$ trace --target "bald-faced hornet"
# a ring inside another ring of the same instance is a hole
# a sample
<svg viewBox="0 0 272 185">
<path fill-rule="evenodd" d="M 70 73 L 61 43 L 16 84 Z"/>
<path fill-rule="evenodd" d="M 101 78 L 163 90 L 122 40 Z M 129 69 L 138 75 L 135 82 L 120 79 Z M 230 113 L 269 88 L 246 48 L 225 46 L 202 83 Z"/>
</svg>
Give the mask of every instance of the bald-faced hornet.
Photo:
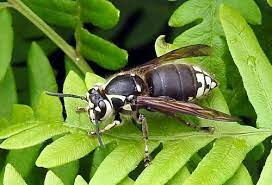
<svg viewBox="0 0 272 185">
<path fill-rule="evenodd" d="M 97 84 L 87 92 L 86 96 L 80 96 L 71 94 L 51 93 L 46 93 L 53 96 L 79 98 L 87 102 L 86 107 L 81 107 L 77 108 L 77 112 L 87 112 L 91 121 L 96 126 L 96 130 L 90 133 L 97 136 L 100 145 L 103 145 L 100 134 L 112 128 L 121 124 L 120 114 L 131 114 L 135 120 L 142 125 L 142 131 L 145 143 L 145 161 L 147 165 L 149 161 L 148 148 L 148 127 L 144 115 L 139 113 L 139 109 L 144 109 L 161 112 L 175 116 L 178 113 L 183 113 L 207 119 L 225 121 L 237 121 L 237 119 L 224 113 L 197 105 L 191 102 L 193 100 L 206 94 L 217 86 L 217 83 L 212 76 L 197 66 L 186 64 L 174 64 L 170 62 L 177 59 L 189 57 L 208 56 L 212 48 L 206 45 L 193 45 L 174 50 L 168 53 L 130 70 L 121 72 L 115 75 L 104 84 Z M 115 116 L 114 121 L 102 129 L 99 129 L 99 122 L 110 116 Z"/>
</svg>

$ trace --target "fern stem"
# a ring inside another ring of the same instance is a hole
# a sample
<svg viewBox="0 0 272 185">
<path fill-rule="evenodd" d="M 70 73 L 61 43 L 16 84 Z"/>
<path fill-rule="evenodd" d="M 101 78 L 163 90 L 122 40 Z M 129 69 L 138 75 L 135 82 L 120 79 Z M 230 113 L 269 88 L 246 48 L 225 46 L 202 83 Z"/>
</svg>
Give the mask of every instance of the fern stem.
<svg viewBox="0 0 272 185">
<path fill-rule="evenodd" d="M 0 2 L 0 10 L 4 8 L 13 7 L 10 3 L 6 2 Z"/>
<path fill-rule="evenodd" d="M 79 44 L 80 46 L 80 34 L 78 34 L 78 30 L 83 27 L 83 24 L 80 19 L 80 8 L 81 8 L 79 4 L 78 0 L 76 0 L 77 10 L 77 22 L 74 35 L 76 42 L 76 44 L 75 49 L 77 54 L 78 52 L 79 56 L 79 60 L 84 60 L 84 59 L 81 54 Z"/>
<path fill-rule="evenodd" d="M 29 8 L 22 2 L 19 0 L 8 0 L 8 1 L 12 6 L 14 8 L 27 18 L 36 26 L 46 35 L 67 55 L 84 74 L 87 72 L 92 72 L 92 70 L 86 62 L 79 57 L 73 47 L 71 46 L 60 36 L 48 25 L 38 16 Z"/>
</svg>

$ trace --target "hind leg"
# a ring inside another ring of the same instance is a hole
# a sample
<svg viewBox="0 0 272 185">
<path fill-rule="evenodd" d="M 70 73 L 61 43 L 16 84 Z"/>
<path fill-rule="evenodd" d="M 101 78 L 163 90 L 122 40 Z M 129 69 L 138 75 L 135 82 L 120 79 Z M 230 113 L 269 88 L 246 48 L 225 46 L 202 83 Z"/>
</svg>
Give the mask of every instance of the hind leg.
<svg viewBox="0 0 272 185">
<path fill-rule="evenodd" d="M 150 164 L 150 160 L 151 162 L 149 154 L 148 141 L 148 127 L 146 119 L 144 115 L 142 114 L 137 113 L 136 118 L 137 123 L 141 124 L 143 137 L 145 146 L 144 151 L 144 161 L 145 167 L 149 166 Z"/>
<path fill-rule="evenodd" d="M 188 121 L 186 121 L 181 118 L 177 115 L 173 113 L 174 114 L 170 114 L 170 115 L 179 121 L 191 128 L 201 131 L 210 132 L 208 133 L 213 133 L 215 129 L 214 127 L 208 127 L 210 126 L 204 127 L 202 127 L 192 123 Z"/>
</svg>

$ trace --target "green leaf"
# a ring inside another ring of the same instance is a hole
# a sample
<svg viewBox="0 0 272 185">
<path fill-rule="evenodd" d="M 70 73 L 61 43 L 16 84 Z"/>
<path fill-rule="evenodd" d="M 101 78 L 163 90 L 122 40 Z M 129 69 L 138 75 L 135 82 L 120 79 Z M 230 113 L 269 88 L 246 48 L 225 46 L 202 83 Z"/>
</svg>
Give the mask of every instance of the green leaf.
<svg viewBox="0 0 272 185">
<path fill-rule="evenodd" d="M 122 42 L 126 49 L 133 49 L 142 47 L 154 42 L 154 38 L 158 35 L 164 30 L 165 30 L 168 19 L 176 6 L 177 3 L 169 3 L 166 1 L 156 1 L 156 3 L 151 0 L 124 1 L 114 0 L 110 0 L 121 12 L 120 20 L 116 28 L 115 28 L 109 32 L 102 32 L 104 38 L 111 40 L 117 38 L 115 36 L 123 38 L 120 40 Z M 101 30 L 97 31 L 98 35 L 101 35 Z M 144 33 L 143 35 L 143 30 L 149 30 Z"/>
<path fill-rule="evenodd" d="M 44 185 L 64 185 L 64 184 L 59 177 L 56 176 L 52 171 L 48 171 L 45 178 Z"/>
<path fill-rule="evenodd" d="M 19 133 L 26 130 L 30 129 L 37 126 L 42 123 L 39 121 L 28 121 L 24 123 L 21 123 L 13 124 L 4 129 L 1 129 L 0 132 L 0 139 L 4 139 Z"/>
<path fill-rule="evenodd" d="M 114 6 L 110 1 L 104 0 L 79 0 L 80 12 L 80 16 L 84 23 L 85 22 L 90 22 L 94 25 L 101 28 L 106 29 L 112 28 L 114 26 L 118 23 L 120 11 L 114 7 Z"/>
<path fill-rule="evenodd" d="M 5 168 L 5 171 L 3 184 L 6 185 L 27 185 L 24 180 L 21 176 L 12 165 L 8 164 L 7 164 Z"/>
<path fill-rule="evenodd" d="M 106 145 L 105 145 L 104 149 L 103 147 L 98 148 L 94 151 L 91 163 L 90 175 L 91 179 L 95 173 L 97 169 L 103 161 L 107 156 L 108 155 L 113 151 L 116 146 L 116 143 L 110 143 Z"/>
<path fill-rule="evenodd" d="M 42 49 L 39 46 L 39 45 L 34 42 L 31 45 L 28 55 L 27 66 L 28 64 L 28 71 L 29 87 L 31 98 L 31 104 L 35 111 L 38 107 L 37 106 L 39 99 L 40 96 L 43 91 L 47 91 L 56 92 L 57 90 L 57 85 L 56 83 L 54 74 L 49 62 L 49 61 L 46 56 Z"/>
<path fill-rule="evenodd" d="M 272 61 L 272 53 L 270 52 L 272 48 L 272 45 L 270 45 L 272 38 L 270 38 L 272 29 L 272 25 L 270 23 L 269 25 L 271 18 L 271 14 L 272 10 L 270 6 L 269 8 L 267 2 L 270 1 L 271 3 L 271 0 L 267 0 L 269 1 L 259 1 L 257 2 L 262 14 L 262 24 L 259 26 L 253 26 L 253 30 L 255 34 L 258 39 L 258 41 L 264 52 L 270 61 Z"/>
<path fill-rule="evenodd" d="M 73 184 L 73 183 L 75 179 L 77 174 L 78 174 L 79 166 L 79 161 L 74 161 L 69 163 L 68 163 L 64 165 L 53 168 L 50 169 L 55 173 L 53 174 L 55 174 L 61 179 L 64 184 Z"/>
<path fill-rule="evenodd" d="M 87 89 L 91 89 L 96 83 L 105 83 L 105 79 L 104 79 L 101 77 L 93 73 L 86 73 L 85 82 L 85 83 L 87 87 Z"/>
<path fill-rule="evenodd" d="M 0 148 L 7 149 L 20 149 L 36 145 L 41 143 L 46 140 L 58 135 L 66 133 L 70 131 L 70 127 L 69 129 L 68 127 L 58 123 L 52 124 L 41 124 L 37 126 L 19 133 L 19 134 L 13 136 L 7 139 L 0 144 Z"/>
<path fill-rule="evenodd" d="M 152 184 L 164 184 L 167 182 L 183 167 L 193 154 L 213 140 L 212 138 L 205 138 L 199 137 L 201 138 L 197 138 L 191 139 L 193 138 L 184 139 L 178 140 L 180 141 L 167 142 L 163 145 L 163 149 L 154 159 L 151 166 L 145 169 L 136 180 L 135 185 L 141 185 L 147 182 L 152 182 Z M 168 160 L 171 159 L 171 161 Z"/>
<path fill-rule="evenodd" d="M 42 146 L 43 145 L 37 145 L 28 148 L 16 150 L 13 150 L 9 151 L 6 157 L 5 164 L 11 164 L 18 171 L 20 175 L 24 178 L 28 177 L 35 164 L 35 161 L 38 156 L 39 153 Z M 33 124 L 35 121 L 28 121 L 34 119 L 34 115 L 32 110 L 29 106 L 23 105 L 15 104 L 13 105 L 12 118 L 12 123 L 11 127 L 15 128 L 16 123 L 19 123 L 17 129 L 21 127 L 19 125 Z M 4 168 L 3 168 L 0 174 L 0 182 L 3 182 L 4 172 Z M 38 124 L 41 122 L 36 122 Z M 3 131 L 8 130 L 8 128 Z M 15 133 L 13 130 L 13 134 Z"/>
<path fill-rule="evenodd" d="M 226 36 L 229 47 L 231 53 L 235 63 L 242 77 L 244 86 L 247 92 L 249 99 L 255 110 L 257 114 L 257 123 L 258 127 L 263 127 L 272 128 L 271 123 L 272 119 L 270 115 L 272 112 L 272 92 L 271 94 L 272 86 L 271 82 L 272 80 L 272 67 L 269 62 L 259 45 L 257 40 L 251 28 L 247 24 L 243 17 L 236 11 L 227 6 L 222 6 L 220 10 L 220 17 Z"/>
<path fill-rule="evenodd" d="M 64 100 L 67 117 L 66 120 L 67 124 L 73 126 L 73 127 L 77 127 L 88 130 L 92 130 L 94 127 L 89 118 L 88 117 L 87 113 L 77 113 L 76 110 L 77 107 L 86 107 L 87 103 L 82 100 L 78 99 L 70 98 L 65 98 Z M 75 72 L 71 71 L 66 78 L 64 84 L 63 89 L 63 93 L 69 93 L 84 96 L 86 95 L 87 91 L 85 84 Z"/>
<path fill-rule="evenodd" d="M 46 123 L 57 121 L 61 122 L 63 121 L 62 110 L 62 105 L 59 99 L 60 98 L 58 98 L 51 96 L 48 95 L 43 92 L 40 96 L 36 107 L 35 113 L 36 119 L 43 121 Z"/>
<path fill-rule="evenodd" d="M 178 185 L 182 184 L 185 180 L 186 179 L 190 176 L 190 173 L 187 167 L 185 166 L 179 170 L 174 176 L 174 177 L 167 182 L 167 185 Z"/>
<path fill-rule="evenodd" d="M 13 124 L 26 122 L 27 121 L 34 119 L 34 115 L 33 111 L 30 106 L 19 104 L 14 104 L 13 107 L 12 113 L 12 117 L 11 121 Z"/>
<path fill-rule="evenodd" d="M 18 100 L 19 103 L 20 101 L 20 104 L 30 104 L 30 99 L 28 90 L 28 81 L 23 79 L 27 79 L 27 67 L 25 66 L 23 67 L 13 67 L 14 78 L 15 78 Z"/>
<path fill-rule="evenodd" d="M 75 28 L 79 19 L 78 16 L 80 13 L 81 21 L 86 22 L 90 22 L 94 25 L 104 29 L 109 29 L 116 25 L 119 19 L 119 10 L 115 8 L 111 2 L 104 0 L 95 1 L 93 0 L 80 0 L 78 6 L 76 1 L 56 0 L 39 1 L 35 0 L 23 0 L 23 2 L 33 10 L 40 17 L 47 22 L 54 25 Z M 76 7 L 79 6 L 80 8 Z"/>
<path fill-rule="evenodd" d="M 88 183 L 81 177 L 83 176 L 78 175 L 75 180 L 75 181 L 74 185 L 88 185 Z"/>
<path fill-rule="evenodd" d="M 34 25 L 26 18 L 19 13 L 20 12 L 13 11 L 12 14 L 13 18 L 14 36 L 14 46 L 16 46 L 13 50 L 13 62 L 16 63 L 21 63 L 25 61 L 26 60 L 28 51 L 32 41 L 36 40 L 35 41 L 42 47 L 44 52 L 48 55 L 53 53 L 57 48 L 57 46 L 47 37 Z M 64 38 L 67 38 L 69 33 L 67 31 L 60 28 L 55 28 L 59 34 L 60 33 Z M 24 28 L 22 33 L 21 28 Z"/>
<path fill-rule="evenodd" d="M 271 174 L 272 170 L 272 150 L 271 150 L 269 155 L 266 160 L 265 164 L 263 168 L 258 182 L 257 185 L 269 185 L 270 181 L 271 183 L 272 178 Z"/>
<path fill-rule="evenodd" d="M 7 71 L 10 63 L 11 62 L 13 43 L 13 36 L 12 19 L 11 15 L 7 9 L 0 9 L 0 20 L 1 24 L 0 31 L 0 81 L 4 78 Z"/>
<path fill-rule="evenodd" d="M 17 102 L 17 95 L 15 83 L 13 73 L 11 69 L 12 68 L 9 68 L 4 78 L 0 82 L 0 108 L 1 106 L 0 113 L 0 117 L 4 117 L 9 119 L 11 115 L 12 109 L 13 104 Z"/>
<path fill-rule="evenodd" d="M 99 167 L 91 180 L 89 184 L 94 184 L 92 185 L 101 184 L 105 185 L 109 184 L 109 185 L 118 183 L 128 175 L 130 171 L 132 171 L 139 163 L 143 158 L 144 145 L 142 141 L 132 141 L 128 142 L 126 141 L 122 141 L 103 161 Z M 149 146 L 149 150 L 152 151 L 157 145 L 157 143 L 151 143 L 150 141 Z M 116 170 L 109 168 L 109 166 L 113 166 Z M 108 178 L 102 178 L 106 176 Z"/>
<path fill-rule="evenodd" d="M 47 1 L 42 0 L 36 1 L 38 0 L 23 0 L 24 3 L 28 6 L 40 17 L 44 20 L 46 20 L 48 23 L 60 26 L 71 27 L 75 27 L 77 22 L 76 11 L 77 11 L 76 2 L 72 1 L 62 0 L 45 0 Z"/>
<path fill-rule="evenodd" d="M 173 27 L 181 27 L 191 23 L 196 22 L 196 25 L 189 29 L 185 31 L 177 37 L 174 40 L 173 44 L 180 47 L 182 46 L 202 43 L 203 44 L 208 44 L 214 48 L 213 52 L 210 57 L 205 57 L 204 59 L 200 59 L 197 64 L 207 69 L 210 73 L 214 74 L 216 78 L 219 82 L 222 89 L 226 88 L 226 76 L 225 72 L 226 68 L 225 64 L 222 59 L 223 56 L 226 51 L 226 46 L 225 42 L 223 38 L 224 35 L 219 21 L 219 15 L 218 15 L 220 4 L 224 3 L 229 5 L 240 11 L 246 18 L 250 23 L 256 24 L 260 24 L 261 20 L 261 14 L 256 4 L 253 0 L 235 1 L 237 0 L 225 0 L 221 1 L 217 0 L 208 1 L 204 0 L 189 0 L 184 3 L 174 12 L 169 21 L 169 25 Z"/>
<path fill-rule="evenodd" d="M 91 138 L 86 134 L 77 133 L 73 134 L 69 134 L 55 141 L 51 144 L 46 147 L 41 153 L 36 162 L 36 165 L 40 167 L 50 168 L 62 165 L 75 160 L 82 158 L 96 148 L 98 144 L 96 138 Z"/>
<path fill-rule="evenodd" d="M 89 60 L 91 60 L 96 63 L 100 66 L 106 69 L 112 70 L 116 70 L 121 68 L 125 66 L 127 63 L 128 55 L 126 51 L 122 49 L 121 49 L 112 43 L 101 38 L 91 33 L 89 33 L 86 29 L 80 28 L 76 33 L 76 34 L 79 39 L 79 47 L 80 51 L 84 57 L 85 57 Z"/>
<path fill-rule="evenodd" d="M 225 137 L 216 140 L 213 147 L 209 153 L 204 157 L 190 177 L 188 177 L 184 183 L 184 185 L 199 184 L 203 183 L 204 184 L 221 184 L 225 182 L 232 176 L 235 174 L 246 155 L 252 148 L 263 140 L 268 136 L 264 134 L 259 136 L 248 136 L 242 139 L 237 138 Z"/>
<path fill-rule="evenodd" d="M 155 48 L 156 56 L 158 57 L 171 51 L 179 48 L 178 46 L 171 44 L 170 44 L 165 41 L 165 35 L 161 35 L 156 39 L 155 44 Z"/>
<path fill-rule="evenodd" d="M 16 150 L 11 150 L 6 157 L 5 164 L 11 164 L 18 172 L 23 178 L 27 178 L 33 168 L 35 164 L 35 160 L 36 160 L 39 154 L 42 145 L 37 145 L 28 148 Z M 4 169 L 2 169 L 0 177 L 1 181 L 0 182 L 2 182 L 4 174 Z"/>
<path fill-rule="evenodd" d="M 267 4 L 268 3 L 271 8 L 272 6 L 272 0 L 267 0 Z"/>
<path fill-rule="evenodd" d="M 85 75 L 74 63 L 71 59 L 66 56 L 65 57 L 65 66 L 66 76 L 68 75 L 70 71 L 74 71 L 81 79 L 84 79 Z"/>
<path fill-rule="evenodd" d="M 235 175 L 224 184 L 225 185 L 253 185 L 253 183 L 251 179 L 251 177 L 249 173 L 244 165 L 241 165 L 237 171 L 236 171 Z"/>
<path fill-rule="evenodd" d="M 252 149 L 248 154 L 248 157 L 256 161 L 260 160 L 263 156 L 265 151 L 265 147 L 264 147 L 263 143 L 261 143 L 259 144 Z"/>
<path fill-rule="evenodd" d="M 134 183 L 134 182 L 131 178 L 127 177 L 125 178 L 119 183 L 117 184 L 120 185 L 133 185 Z"/>
<path fill-rule="evenodd" d="M 215 127 L 215 131 L 213 135 L 216 135 L 216 132 L 221 133 L 221 139 L 217 139 L 215 143 L 216 144 L 219 142 L 227 142 L 224 144 L 222 143 L 220 147 L 215 147 L 215 145 L 208 155 L 201 161 L 197 168 L 189 178 L 192 178 L 188 184 L 200 182 L 200 179 L 205 175 L 205 179 L 209 180 L 209 178 L 214 180 L 208 182 L 211 184 L 216 184 L 220 181 L 225 181 L 233 175 L 242 161 L 244 156 L 258 144 L 267 137 L 266 133 L 249 135 L 248 134 L 244 135 L 240 133 L 250 132 L 251 128 L 254 133 L 257 129 L 251 127 L 245 126 L 241 126 L 237 124 L 214 121 L 201 120 L 200 122 L 202 126 L 207 126 L 207 125 Z M 202 105 L 221 111 L 228 113 L 227 105 L 222 95 L 219 90 L 215 90 L 214 93 L 201 101 Z M 234 149 L 233 143 L 223 140 L 232 140 L 233 138 L 235 144 L 237 142 L 236 139 L 240 140 L 245 143 L 243 148 L 242 144 L 240 149 L 236 148 Z M 230 138 L 224 138 L 224 133 L 236 133 L 237 133 L 236 137 Z M 220 159 L 220 152 L 223 156 L 224 151 L 228 154 Z M 209 169 L 213 169 L 214 174 L 210 173 Z M 206 159 L 209 155 L 214 156 L 209 159 Z M 209 171 L 208 174 L 212 177 L 207 177 L 207 171 Z M 215 150 L 218 150 L 218 152 L 214 153 Z M 219 174 L 224 172 L 224 175 Z M 202 183 L 207 183 L 206 180 Z M 215 161 L 221 161 L 220 163 Z M 225 166 L 225 164 L 230 164 L 228 165 Z M 220 166 L 221 163 L 223 166 Z M 230 153 L 233 152 L 233 154 Z"/>
<path fill-rule="evenodd" d="M 1 118 L 0 121 L 0 130 L 5 130 L 3 129 L 7 128 L 10 124 L 7 119 L 3 118 Z M 0 132 L 1 134 L 1 131 Z M 0 139 L 1 139 L 1 138 L 0 137 Z"/>
<path fill-rule="evenodd" d="M 246 152 L 242 150 L 246 147 L 246 141 L 233 138 L 223 138 L 216 141 L 212 149 L 204 158 L 199 164 L 195 171 L 192 174 L 185 182 L 186 185 L 191 184 L 205 183 L 210 184 L 221 184 L 229 178 L 226 178 L 233 175 L 240 165 L 240 162 L 245 158 Z M 208 169 L 213 169 L 210 173 L 206 173 Z M 206 171 L 204 174 L 204 169 Z M 202 177 L 202 180 L 199 179 Z M 239 160 L 239 162 L 235 161 Z M 205 175 L 205 179 L 203 179 L 204 177 Z"/>
</svg>

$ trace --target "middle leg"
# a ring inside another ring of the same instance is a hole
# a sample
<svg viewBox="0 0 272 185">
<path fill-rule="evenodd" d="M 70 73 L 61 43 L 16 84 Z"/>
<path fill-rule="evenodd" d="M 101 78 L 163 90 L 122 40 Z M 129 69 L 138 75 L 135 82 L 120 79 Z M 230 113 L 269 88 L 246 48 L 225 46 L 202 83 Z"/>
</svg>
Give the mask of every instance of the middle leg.
<svg viewBox="0 0 272 185">
<path fill-rule="evenodd" d="M 144 115 L 142 114 L 137 113 L 137 120 L 136 118 L 137 123 L 141 124 L 143 137 L 145 146 L 144 153 L 144 161 L 145 167 L 149 166 L 150 164 L 150 160 L 151 162 L 150 158 L 148 144 L 148 127 L 146 119 Z"/>
</svg>

